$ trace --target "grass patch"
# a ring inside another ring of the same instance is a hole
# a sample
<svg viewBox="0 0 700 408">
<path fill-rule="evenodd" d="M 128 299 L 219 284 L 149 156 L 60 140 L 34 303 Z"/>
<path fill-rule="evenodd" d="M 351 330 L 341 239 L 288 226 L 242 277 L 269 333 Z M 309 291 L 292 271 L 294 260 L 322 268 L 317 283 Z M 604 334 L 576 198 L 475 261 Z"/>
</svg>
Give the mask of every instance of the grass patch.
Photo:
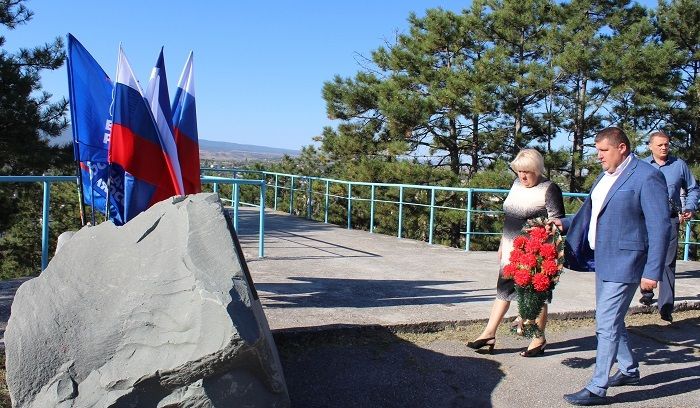
<svg viewBox="0 0 700 408">
<path fill-rule="evenodd" d="M 11 401 L 9 395 L 9 393 L 5 379 L 5 358 L 4 349 L 0 349 L 0 408 L 11 408 Z"/>
</svg>

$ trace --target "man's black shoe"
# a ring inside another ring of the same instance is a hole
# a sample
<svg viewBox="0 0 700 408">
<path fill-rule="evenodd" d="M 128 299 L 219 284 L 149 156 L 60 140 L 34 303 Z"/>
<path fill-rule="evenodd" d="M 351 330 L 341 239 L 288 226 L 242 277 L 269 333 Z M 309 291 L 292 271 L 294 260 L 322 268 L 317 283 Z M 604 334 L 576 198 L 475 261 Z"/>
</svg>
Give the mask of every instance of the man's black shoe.
<svg viewBox="0 0 700 408">
<path fill-rule="evenodd" d="M 634 385 L 639 384 L 640 380 L 640 375 L 632 376 L 623 374 L 619 369 L 614 375 L 609 378 L 608 386 L 613 387 L 621 386 L 626 385 Z"/>
<path fill-rule="evenodd" d="M 671 323 L 673 322 L 673 318 L 671 313 L 669 312 L 661 312 L 660 315 L 661 319 Z"/>
<path fill-rule="evenodd" d="M 660 318 L 670 323 L 674 322 L 673 321 L 672 315 L 673 309 L 673 305 L 667 304 L 664 305 L 659 308 Z"/>
<path fill-rule="evenodd" d="M 604 405 L 608 403 L 607 398 L 599 396 L 589 391 L 589 390 L 585 388 L 580 391 L 576 393 L 564 395 L 564 399 L 568 402 L 573 405 L 583 406 Z"/>
</svg>

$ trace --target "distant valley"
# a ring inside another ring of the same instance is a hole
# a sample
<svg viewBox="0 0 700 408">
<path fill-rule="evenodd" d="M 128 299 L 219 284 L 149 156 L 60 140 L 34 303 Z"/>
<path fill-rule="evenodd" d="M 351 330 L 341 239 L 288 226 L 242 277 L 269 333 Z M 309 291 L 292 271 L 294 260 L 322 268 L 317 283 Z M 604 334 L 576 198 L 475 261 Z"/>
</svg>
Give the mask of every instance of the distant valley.
<svg viewBox="0 0 700 408">
<path fill-rule="evenodd" d="M 241 163 L 251 161 L 276 161 L 281 159 L 285 154 L 291 156 L 298 156 L 301 152 L 297 150 L 279 148 L 264 146 L 217 141 L 212 141 L 204 139 L 199 139 L 200 159 L 215 162 L 230 162 Z M 71 143 L 72 139 L 72 134 L 69 126 L 59 137 L 55 138 L 50 141 L 50 145 L 65 145 Z"/>
<path fill-rule="evenodd" d="M 255 145 L 233 143 L 229 142 L 211 141 L 204 139 L 199 139 L 200 157 L 201 160 L 226 161 L 275 161 L 281 159 L 285 154 L 291 156 L 297 156 L 301 153 L 297 150 L 277 148 Z"/>
</svg>

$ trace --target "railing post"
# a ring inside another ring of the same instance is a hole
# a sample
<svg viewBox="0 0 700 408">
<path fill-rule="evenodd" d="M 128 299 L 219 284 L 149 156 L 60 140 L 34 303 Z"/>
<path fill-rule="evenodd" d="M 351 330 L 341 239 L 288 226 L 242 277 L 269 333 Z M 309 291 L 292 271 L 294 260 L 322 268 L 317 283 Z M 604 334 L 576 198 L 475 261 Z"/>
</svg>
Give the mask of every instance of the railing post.
<svg viewBox="0 0 700 408">
<path fill-rule="evenodd" d="M 50 182 L 44 180 L 43 185 L 43 194 L 42 223 L 42 253 L 41 268 L 42 272 L 46 269 L 48 262 L 49 231 L 49 213 L 50 191 Z"/>
<path fill-rule="evenodd" d="M 691 222 L 689 219 L 687 222 L 686 220 L 685 233 L 684 254 L 683 261 L 687 261 L 689 257 L 689 246 L 691 230 Z"/>
<path fill-rule="evenodd" d="M 471 222 L 472 200 L 472 189 L 470 188 L 467 192 L 467 203 L 466 220 L 465 243 L 465 251 L 470 251 L 471 226 Z"/>
<path fill-rule="evenodd" d="M 278 194 L 278 187 L 279 189 L 278 180 L 278 176 L 279 175 L 275 174 L 275 180 L 274 199 L 274 208 L 275 212 L 277 210 Z"/>
<path fill-rule="evenodd" d="M 429 244 L 432 244 L 433 240 L 434 217 L 435 195 L 435 188 L 432 188 L 431 191 L 430 213 L 429 228 Z"/>
<path fill-rule="evenodd" d="M 264 181 L 260 185 L 260 199 L 259 224 L 259 257 L 262 258 L 264 257 L 264 243 L 265 221 L 265 206 L 264 202 L 266 189 L 266 185 Z"/>
<path fill-rule="evenodd" d="M 239 204 L 239 184 L 235 182 L 232 186 L 232 203 L 234 215 L 234 220 L 233 225 L 235 230 L 238 232 Z M 236 178 L 235 173 L 234 174 L 234 178 Z"/>
<path fill-rule="evenodd" d="M 293 211 L 294 195 L 294 176 L 291 176 L 290 195 L 290 206 L 289 211 L 290 215 L 293 215 Z"/>
<path fill-rule="evenodd" d="M 351 230 L 351 226 L 352 200 L 352 184 L 348 182 L 347 212 L 347 228 Z"/>
<path fill-rule="evenodd" d="M 307 219 L 311 219 L 312 217 L 312 204 L 313 180 L 308 178 L 307 179 L 307 184 L 308 182 L 307 189 Z"/>
<path fill-rule="evenodd" d="M 325 185 L 325 194 L 324 215 L 324 223 L 328 224 L 328 217 L 329 197 L 329 180 L 326 180 Z"/>
<path fill-rule="evenodd" d="M 213 192 L 218 194 L 218 183 L 215 182 L 213 185 Z"/>
<path fill-rule="evenodd" d="M 374 225 L 374 209 L 375 191 L 375 187 L 374 183 L 371 187 L 371 191 L 370 210 L 370 233 L 373 233 Z"/>
<path fill-rule="evenodd" d="M 400 185 L 399 190 L 399 201 L 398 222 L 398 232 L 397 236 L 398 238 L 402 238 L 402 217 L 403 203 L 403 199 L 404 187 Z"/>
</svg>

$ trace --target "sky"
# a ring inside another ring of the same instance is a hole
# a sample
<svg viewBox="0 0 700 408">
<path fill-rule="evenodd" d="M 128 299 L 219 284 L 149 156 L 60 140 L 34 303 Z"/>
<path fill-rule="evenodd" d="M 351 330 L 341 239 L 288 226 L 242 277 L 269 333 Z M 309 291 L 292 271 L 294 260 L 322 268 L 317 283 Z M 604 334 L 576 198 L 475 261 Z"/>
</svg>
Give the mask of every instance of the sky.
<svg viewBox="0 0 700 408">
<path fill-rule="evenodd" d="M 426 9 L 440 7 L 457 13 L 470 5 L 470 1 L 442 0 L 384 0 L 322 1 L 258 0 L 238 1 L 218 0 L 206 2 L 152 0 L 109 2 L 98 0 L 26 0 L 25 5 L 35 13 L 32 21 L 11 31 L 1 30 L 7 40 L 5 48 L 10 51 L 39 45 L 70 33 L 78 39 L 111 77 L 115 76 L 118 49 L 120 42 L 139 81 L 145 87 L 160 50 L 163 46 L 171 99 L 188 53 L 194 51 L 194 68 L 199 137 L 203 139 L 293 149 L 314 143 L 312 138 L 320 134 L 324 126 L 337 126 L 338 122 L 329 120 L 321 93 L 324 82 L 332 80 L 334 76 L 351 77 L 362 69 L 359 61 L 387 42 L 392 42 L 396 34 L 408 32 L 407 18 L 412 11 L 423 17 Z M 56 98 L 68 96 L 66 65 L 59 70 L 42 72 L 42 86 Z M 656 4 L 655 0 L 641 1 L 647 6 Z"/>
</svg>

